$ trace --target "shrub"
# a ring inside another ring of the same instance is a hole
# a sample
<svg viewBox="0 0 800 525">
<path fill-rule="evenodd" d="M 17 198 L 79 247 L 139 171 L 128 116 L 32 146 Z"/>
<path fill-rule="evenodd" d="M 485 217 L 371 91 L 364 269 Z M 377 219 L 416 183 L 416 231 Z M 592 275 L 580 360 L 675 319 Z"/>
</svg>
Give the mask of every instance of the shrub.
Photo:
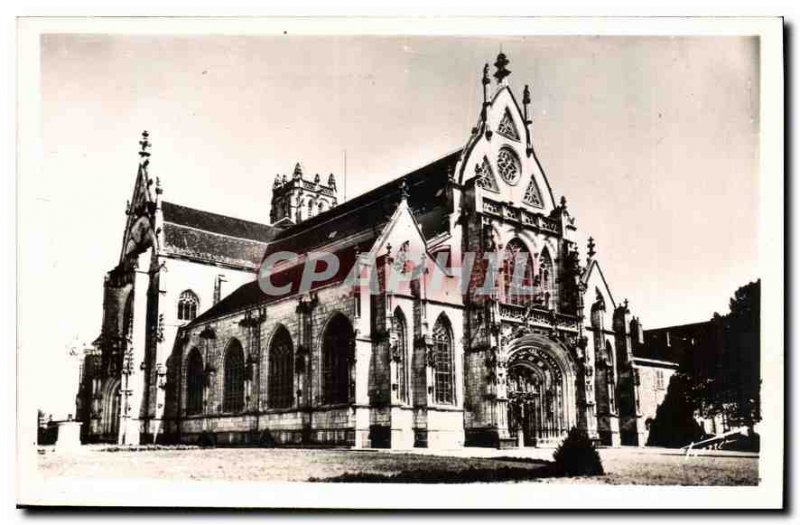
<svg viewBox="0 0 800 525">
<path fill-rule="evenodd" d="M 584 430 L 573 427 L 554 453 L 554 474 L 558 476 L 582 476 L 603 475 L 604 471 L 599 454 L 595 447 Z"/>
</svg>

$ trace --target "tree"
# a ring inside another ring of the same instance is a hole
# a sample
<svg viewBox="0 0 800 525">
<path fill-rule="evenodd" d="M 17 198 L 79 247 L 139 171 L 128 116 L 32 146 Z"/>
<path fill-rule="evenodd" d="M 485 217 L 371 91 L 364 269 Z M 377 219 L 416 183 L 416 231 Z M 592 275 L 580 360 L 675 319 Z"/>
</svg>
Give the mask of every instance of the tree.
<svg viewBox="0 0 800 525">
<path fill-rule="evenodd" d="M 751 426 L 760 419 L 760 279 L 739 288 L 730 300 L 730 312 L 724 316 L 715 314 L 710 323 L 709 340 L 704 342 L 702 352 L 697 352 L 692 357 L 692 367 L 694 375 L 693 392 L 704 415 L 722 414 L 730 426 Z"/>
</svg>

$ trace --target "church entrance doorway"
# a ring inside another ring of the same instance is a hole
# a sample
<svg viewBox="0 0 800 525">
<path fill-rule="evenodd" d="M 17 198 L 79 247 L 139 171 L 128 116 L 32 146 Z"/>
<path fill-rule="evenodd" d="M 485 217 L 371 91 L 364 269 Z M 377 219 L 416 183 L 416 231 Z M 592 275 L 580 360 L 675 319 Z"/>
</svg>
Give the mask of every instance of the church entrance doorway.
<svg viewBox="0 0 800 525">
<path fill-rule="evenodd" d="M 509 361 L 507 377 L 508 425 L 511 437 L 516 439 L 519 446 L 545 446 L 556 445 L 566 434 L 574 419 L 574 407 L 569 407 L 573 394 L 567 390 L 569 383 L 559 363 L 549 353 L 533 348 L 529 348 L 514 353 Z"/>
</svg>

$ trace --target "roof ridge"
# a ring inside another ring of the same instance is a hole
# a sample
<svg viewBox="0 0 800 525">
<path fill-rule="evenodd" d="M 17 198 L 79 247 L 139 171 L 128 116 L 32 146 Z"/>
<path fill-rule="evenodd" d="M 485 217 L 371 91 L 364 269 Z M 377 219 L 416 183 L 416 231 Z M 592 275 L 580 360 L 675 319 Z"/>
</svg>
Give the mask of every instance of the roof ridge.
<svg viewBox="0 0 800 525">
<path fill-rule="evenodd" d="M 173 206 L 209 215 L 214 215 L 220 217 L 250 224 L 272 228 L 272 226 L 266 223 L 253 221 L 251 220 L 233 216 L 205 210 L 184 205 L 169 201 L 162 201 L 162 206 L 165 205 Z"/>
</svg>

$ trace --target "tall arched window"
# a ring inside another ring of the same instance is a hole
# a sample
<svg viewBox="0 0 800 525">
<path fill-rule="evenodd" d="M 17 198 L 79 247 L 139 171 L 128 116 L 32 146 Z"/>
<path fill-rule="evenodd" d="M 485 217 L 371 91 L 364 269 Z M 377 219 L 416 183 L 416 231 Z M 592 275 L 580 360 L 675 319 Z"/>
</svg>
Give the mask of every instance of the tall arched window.
<svg viewBox="0 0 800 525">
<path fill-rule="evenodd" d="M 193 320 L 197 315 L 199 304 L 199 300 L 196 294 L 190 290 L 185 290 L 180 294 L 178 304 L 178 320 Z"/>
<path fill-rule="evenodd" d="M 399 308 L 395 310 L 392 320 L 392 327 L 394 334 L 395 344 L 392 357 L 396 364 L 396 382 L 398 390 L 398 399 L 403 402 L 408 402 L 408 362 L 407 331 L 405 317 Z"/>
<path fill-rule="evenodd" d="M 533 298 L 534 268 L 532 259 L 525 245 L 518 239 L 513 239 L 506 245 L 504 257 L 503 272 L 505 283 L 505 299 L 507 303 L 523 306 L 530 304 Z"/>
<path fill-rule="evenodd" d="M 314 214 L 314 203 L 312 199 L 309 199 L 308 202 L 308 218 L 311 218 Z"/>
<path fill-rule="evenodd" d="M 273 408 L 287 408 L 292 406 L 293 402 L 294 355 L 291 337 L 287 329 L 282 325 L 272 338 L 268 352 L 268 407 Z"/>
<path fill-rule="evenodd" d="M 452 333 L 450 323 L 446 316 L 442 313 L 437 320 L 433 330 L 433 364 L 434 386 L 434 401 L 438 404 L 455 404 L 454 383 L 454 363 L 452 337 Z"/>
<path fill-rule="evenodd" d="M 223 405 L 223 412 L 240 412 L 244 407 L 244 355 L 241 344 L 235 338 L 228 346 L 225 354 L 224 367 L 224 382 Z"/>
<path fill-rule="evenodd" d="M 187 359 L 186 372 L 186 381 L 187 385 L 186 392 L 186 413 L 189 415 L 199 414 L 203 412 L 203 392 L 204 388 L 203 365 L 203 360 L 197 348 L 191 350 Z"/>
<path fill-rule="evenodd" d="M 546 247 L 542 252 L 540 257 L 539 274 L 539 281 L 544 305 L 548 308 L 553 308 L 554 283 L 553 266 L 552 260 Z"/>
<path fill-rule="evenodd" d="M 350 364 L 353 358 L 354 346 L 354 337 L 352 328 L 348 319 L 343 314 L 338 314 L 329 321 L 322 339 L 322 376 L 323 398 L 324 402 L 329 404 L 344 403 L 350 401 Z"/>
</svg>

